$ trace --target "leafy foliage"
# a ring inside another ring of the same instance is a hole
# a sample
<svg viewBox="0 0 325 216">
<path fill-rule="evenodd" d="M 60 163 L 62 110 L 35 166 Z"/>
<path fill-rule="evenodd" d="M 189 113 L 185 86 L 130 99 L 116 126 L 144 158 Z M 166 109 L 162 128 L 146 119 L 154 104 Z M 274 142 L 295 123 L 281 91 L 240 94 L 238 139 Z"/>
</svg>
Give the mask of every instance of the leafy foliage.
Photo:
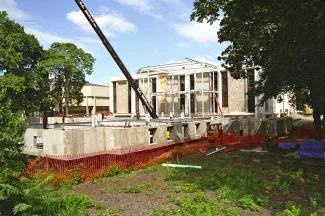
<svg viewBox="0 0 325 216">
<path fill-rule="evenodd" d="M 34 36 L 25 33 L 23 27 L 8 18 L 6 12 L 0 12 L 0 215 L 54 215 L 58 214 L 63 215 L 86 215 L 80 210 L 92 207 L 95 202 L 88 197 L 82 196 L 65 197 L 61 190 L 50 184 L 54 177 L 52 175 L 31 180 L 27 178 L 21 177 L 27 158 L 21 154 L 22 140 L 23 134 L 27 128 L 26 116 L 45 104 L 44 98 L 48 98 L 49 80 L 49 74 L 39 63 L 43 57 L 43 50 Z M 76 208 L 76 203 L 81 204 Z"/>
<path fill-rule="evenodd" d="M 50 100 L 55 104 L 59 104 L 61 112 L 62 114 L 63 106 L 65 102 L 66 114 L 68 114 L 68 106 L 72 104 L 78 104 L 82 102 L 83 98 L 81 91 L 82 87 L 86 84 L 85 78 L 85 74 L 90 75 L 93 70 L 93 64 L 95 60 L 90 54 L 83 51 L 82 49 L 71 43 L 62 43 L 54 42 L 51 46 L 45 53 L 45 60 L 41 62 L 40 66 L 41 70 L 45 71 L 51 77 L 53 77 L 51 81 L 52 90 L 50 92 Z"/>
<path fill-rule="evenodd" d="M 300 106 L 304 103 L 308 103 L 314 110 L 314 115 L 316 131 L 316 139 L 321 139 L 321 133 L 320 116 L 322 109 L 325 110 L 325 94 L 323 90 L 325 86 L 325 63 L 322 57 L 324 54 L 324 48 L 325 26 L 324 1 L 320 0 L 307 1 L 301 0 L 292 1 L 288 0 L 280 1 L 267 1 L 259 0 L 255 1 L 245 0 L 198 0 L 194 2 L 194 11 L 191 15 L 191 19 L 200 22 L 206 21 L 211 24 L 220 20 L 220 29 L 218 33 L 219 42 L 229 42 L 228 46 L 222 53 L 219 59 L 224 61 L 223 66 L 230 71 L 231 75 L 235 78 L 243 78 L 247 76 L 245 69 L 251 67 L 262 67 L 259 72 L 261 78 L 257 83 L 256 94 L 262 96 L 259 105 L 263 104 L 268 98 L 275 97 L 283 93 L 289 93 L 292 102 L 296 102 Z"/>
<path fill-rule="evenodd" d="M 26 34 L 23 27 L 7 17 L 7 13 L 3 11 L 0 11 L 0 77 L 1 75 L 0 84 L 0 89 L 7 89 L 4 96 L 12 101 L 12 111 L 16 112 L 23 109 L 27 115 L 36 109 L 37 109 L 41 102 L 41 98 L 39 96 L 40 91 L 36 88 L 35 83 L 37 80 L 37 73 L 36 69 L 39 61 L 41 61 L 43 56 L 43 50 L 38 41 L 33 35 Z"/>
</svg>

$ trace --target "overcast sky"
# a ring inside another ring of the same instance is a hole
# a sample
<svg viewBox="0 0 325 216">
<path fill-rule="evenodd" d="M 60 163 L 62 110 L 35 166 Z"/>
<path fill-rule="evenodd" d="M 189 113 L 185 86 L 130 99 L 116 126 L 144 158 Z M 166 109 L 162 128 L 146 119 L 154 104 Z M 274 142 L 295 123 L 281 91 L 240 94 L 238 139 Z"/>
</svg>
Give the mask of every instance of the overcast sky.
<svg viewBox="0 0 325 216">
<path fill-rule="evenodd" d="M 82 0 L 86 5 L 130 72 L 135 73 L 139 68 L 176 61 L 182 61 L 186 57 L 217 62 L 217 57 L 225 47 L 217 42 L 218 23 L 211 26 L 205 23 L 201 24 L 190 21 L 189 17 L 193 7 L 193 0 Z M 111 76 L 122 76 L 121 72 L 92 29 L 80 11 L 74 0 L 0 0 L 0 10 L 6 10 L 11 18 L 24 26 L 27 33 L 34 34 L 46 50 L 54 42 L 71 42 L 93 55 L 96 59 L 93 75 L 87 77 L 88 81 L 99 84 L 107 84 Z"/>
</svg>

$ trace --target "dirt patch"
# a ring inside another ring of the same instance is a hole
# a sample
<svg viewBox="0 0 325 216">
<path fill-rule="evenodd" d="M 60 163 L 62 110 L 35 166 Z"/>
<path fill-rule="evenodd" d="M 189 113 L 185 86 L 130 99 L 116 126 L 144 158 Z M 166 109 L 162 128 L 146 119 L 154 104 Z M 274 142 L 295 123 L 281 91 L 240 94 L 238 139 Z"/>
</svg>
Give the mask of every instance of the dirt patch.
<svg viewBox="0 0 325 216">
<path fill-rule="evenodd" d="M 309 215 L 314 212 L 321 214 L 325 212 L 325 199 L 324 194 L 325 184 L 324 180 L 325 174 L 323 167 L 307 166 L 302 165 L 302 159 L 294 158 L 295 150 L 291 151 L 274 149 L 269 149 L 268 153 L 243 152 L 237 151 L 227 154 L 219 153 L 206 157 L 206 152 L 189 155 L 180 159 L 182 164 L 202 165 L 203 169 L 176 169 L 163 167 L 158 165 L 112 177 L 100 178 L 92 182 L 83 183 L 74 187 L 77 194 L 87 194 L 92 198 L 101 202 L 107 212 L 115 208 L 114 213 L 121 215 L 149 215 L 158 211 L 166 213 L 160 215 L 176 215 L 167 211 L 171 209 L 176 211 L 183 210 L 177 198 L 185 196 L 192 198 L 202 191 L 206 197 L 224 205 L 225 211 L 222 210 L 222 215 L 274 215 L 290 208 L 286 206 L 289 200 L 304 214 Z M 253 203 L 262 206 L 261 211 L 251 210 L 256 207 Z M 267 198 L 267 203 L 263 204 L 259 200 Z M 94 209 L 92 215 L 99 214 Z M 249 200 L 248 196 L 252 196 L 252 201 Z M 245 201 L 240 200 L 246 198 L 246 208 Z"/>
</svg>

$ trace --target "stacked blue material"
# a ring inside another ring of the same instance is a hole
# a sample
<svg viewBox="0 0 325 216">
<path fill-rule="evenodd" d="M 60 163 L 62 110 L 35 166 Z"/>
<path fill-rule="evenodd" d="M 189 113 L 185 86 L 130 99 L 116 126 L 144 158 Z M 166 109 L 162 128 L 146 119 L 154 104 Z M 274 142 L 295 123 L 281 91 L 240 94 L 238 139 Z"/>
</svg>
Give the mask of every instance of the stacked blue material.
<svg viewBox="0 0 325 216">
<path fill-rule="evenodd" d="M 324 159 L 325 146 L 325 142 L 323 141 L 304 141 L 300 147 L 299 156 L 301 158 L 313 158 Z"/>
<path fill-rule="evenodd" d="M 295 143 L 279 143 L 278 146 L 279 149 L 295 149 L 297 146 L 297 144 Z"/>
</svg>

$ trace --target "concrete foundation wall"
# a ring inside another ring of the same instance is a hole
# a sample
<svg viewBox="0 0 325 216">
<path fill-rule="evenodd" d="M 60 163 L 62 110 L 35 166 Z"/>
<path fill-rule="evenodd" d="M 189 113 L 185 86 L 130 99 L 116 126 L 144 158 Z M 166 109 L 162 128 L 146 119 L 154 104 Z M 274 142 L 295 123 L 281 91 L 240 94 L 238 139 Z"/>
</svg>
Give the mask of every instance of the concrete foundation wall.
<svg viewBox="0 0 325 216">
<path fill-rule="evenodd" d="M 87 122 L 91 122 L 91 118 L 90 117 L 86 118 L 77 118 L 65 117 L 65 123 L 70 123 Z M 62 123 L 62 117 L 48 117 L 48 124 L 51 124 Z M 42 117 L 33 117 L 27 120 L 31 124 L 42 124 L 43 120 L 42 121 Z"/>
<path fill-rule="evenodd" d="M 197 121 L 199 122 L 177 123 L 168 125 L 168 124 L 153 126 L 144 126 L 127 128 L 107 127 L 102 127 L 71 129 L 38 129 L 28 128 L 24 135 L 24 141 L 23 152 L 32 155 L 65 155 L 100 152 L 110 150 L 129 147 L 142 146 L 157 143 L 167 143 L 167 128 L 172 126 L 170 140 L 178 141 L 186 139 L 192 139 L 199 138 L 202 136 L 206 136 L 207 124 L 210 121 Z M 151 143 L 149 138 L 150 134 L 150 130 L 154 131 L 152 143 Z"/>
<path fill-rule="evenodd" d="M 227 132 L 237 134 L 238 134 L 239 136 L 241 129 L 244 136 L 247 135 L 252 135 L 256 134 L 270 136 L 277 136 L 285 134 L 286 132 L 291 130 L 292 126 L 292 122 L 291 118 L 287 117 L 284 118 L 268 119 L 266 119 L 244 118 L 236 120 L 230 120 L 228 126 L 224 129 L 226 133 Z"/>
</svg>

